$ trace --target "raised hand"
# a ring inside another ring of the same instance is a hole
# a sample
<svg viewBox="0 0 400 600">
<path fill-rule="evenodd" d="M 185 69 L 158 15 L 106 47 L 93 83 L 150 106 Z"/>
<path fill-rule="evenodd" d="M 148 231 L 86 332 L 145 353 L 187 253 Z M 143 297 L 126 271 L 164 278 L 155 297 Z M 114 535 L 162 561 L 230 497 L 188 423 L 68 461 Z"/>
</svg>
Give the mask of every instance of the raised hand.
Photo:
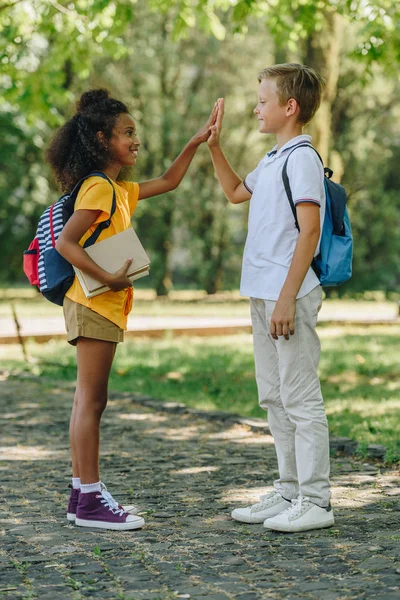
<svg viewBox="0 0 400 600">
<path fill-rule="evenodd" d="M 213 109 L 209 117 L 206 122 L 193 137 L 192 140 L 199 144 L 207 141 L 210 135 L 211 128 L 216 122 L 218 110 L 218 100 L 214 105 Z"/>
<path fill-rule="evenodd" d="M 207 141 L 209 147 L 217 146 L 219 143 L 220 136 L 222 128 L 222 124 L 224 113 L 224 98 L 219 98 L 217 102 L 217 115 L 214 123 L 210 127 L 210 134 Z"/>
</svg>

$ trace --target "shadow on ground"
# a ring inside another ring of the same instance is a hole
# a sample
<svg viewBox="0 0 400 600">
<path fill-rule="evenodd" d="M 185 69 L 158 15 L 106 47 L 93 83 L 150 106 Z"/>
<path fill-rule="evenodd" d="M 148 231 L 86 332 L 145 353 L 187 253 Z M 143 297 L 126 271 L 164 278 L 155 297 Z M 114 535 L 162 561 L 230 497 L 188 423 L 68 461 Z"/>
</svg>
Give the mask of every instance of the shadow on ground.
<svg viewBox="0 0 400 600">
<path fill-rule="evenodd" d="M 252 502 L 265 492 L 277 474 L 273 442 L 271 436 L 252 433 L 245 427 L 202 418 L 192 414 L 167 413 L 135 403 L 128 396 L 112 399 L 104 416 L 102 478 L 121 504 L 133 501 L 145 512 L 146 528 L 132 532 L 103 532 L 79 529 L 65 520 L 70 470 L 68 450 L 68 421 L 73 391 L 67 386 L 54 389 L 48 382 L 29 379 L 7 379 L 0 382 L 1 429 L 0 476 L 2 487 L 0 518 L 2 529 L 0 556 L 0 599 L 5 600 L 39 598 L 43 600 L 94 598 L 145 600 L 184 598 L 215 600 L 231 599 L 250 600 L 263 599 L 340 600 L 361 599 L 398 600 L 400 592 L 399 480 L 395 471 L 344 457 L 332 459 L 333 502 L 337 524 L 332 529 L 291 535 L 268 532 L 260 525 L 249 526 L 231 521 L 229 514 L 233 507 Z"/>
</svg>

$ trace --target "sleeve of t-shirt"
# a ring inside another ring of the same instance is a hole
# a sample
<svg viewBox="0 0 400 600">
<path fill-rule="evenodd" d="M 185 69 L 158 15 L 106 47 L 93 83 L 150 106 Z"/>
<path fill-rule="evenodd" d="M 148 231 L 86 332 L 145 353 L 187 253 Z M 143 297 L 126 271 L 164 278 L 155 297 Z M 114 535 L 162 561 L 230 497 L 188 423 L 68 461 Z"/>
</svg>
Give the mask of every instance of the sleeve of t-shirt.
<svg viewBox="0 0 400 600">
<path fill-rule="evenodd" d="M 132 216 L 136 208 L 138 202 L 139 196 L 139 184 L 136 182 L 122 181 L 117 183 L 128 192 L 128 200 L 129 204 L 130 214 Z"/>
<path fill-rule="evenodd" d="M 263 159 L 262 159 L 254 170 L 246 176 L 243 182 L 244 186 L 252 195 L 255 188 L 259 174 L 262 168 L 263 164 Z"/>
<path fill-rule="evenodd" d="M 93 225 L 106 221 L 110 216 L 111 212 L 113 195 L 113 188 L 109 182 L 99 177 L 91 177 L 83 183 L 76 200 L 74 210 L 92 210 L 101 211 L 100 213 L 94 222 Z"/>
<path fill-rule="evenodd" d="M 324 172 L 322 164 L 318 156 L 314 150 L 305 148 L 301 148 L 292 153 L 288 161 L 287 172 L 293 199 L 295 205 L 306 202 L 313 203 L 321 207 L 324 195 Z"/>
</svg>

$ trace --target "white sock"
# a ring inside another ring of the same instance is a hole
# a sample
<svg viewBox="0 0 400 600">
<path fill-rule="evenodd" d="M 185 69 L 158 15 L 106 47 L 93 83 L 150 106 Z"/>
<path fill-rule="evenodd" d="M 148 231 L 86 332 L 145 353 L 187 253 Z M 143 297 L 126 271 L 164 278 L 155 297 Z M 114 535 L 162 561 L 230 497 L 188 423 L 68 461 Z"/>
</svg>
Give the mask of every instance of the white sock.
<svg viewBox="0 0 400 600">
<path fill-rule="evenodd" d="M 73 489 L 80 489 L 81 487 L 81 482 L 79 477 L 72 477 L 72 485 Z"/>
<path fill-rule="evenodd" d="M 101 482 L 96 482 L 98 483 L 86 484 L 81 484 L 81 493 L 87 493 L 96 492 L 100 492 L 101 490 Z"/>
</svg>

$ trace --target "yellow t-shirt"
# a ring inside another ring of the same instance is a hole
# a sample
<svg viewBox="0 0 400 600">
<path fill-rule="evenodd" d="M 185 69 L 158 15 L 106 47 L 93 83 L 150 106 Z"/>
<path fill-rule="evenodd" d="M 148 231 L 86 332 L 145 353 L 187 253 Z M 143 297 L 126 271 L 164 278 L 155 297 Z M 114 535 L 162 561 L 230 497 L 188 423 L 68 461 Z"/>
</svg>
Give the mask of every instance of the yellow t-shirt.
<svg viewBox="0 0 400 600">
<path fill-rule="evenodd" d="M 123 329 L 127 329 L 127 317 L 132 307 L 133 291 L 131 287 L 117 292 L 109 291 L 92 298 L 86 297 L 76 276 L 74 282 L 66 294 L 68 298 L 87 307 L 108 319 Z M 79 242 L 81 246 L 94 231 L 98 224 L 106 220 L 110 217 L 112 203 L 113 191 L 109 182 L 101 177 L 95 176 L 89 178 L 82 184 L 76 200 L 74 210 L 98 210 L 102 211 L 92 225 Z M 101 241 L 125 230 L 131 226 L 131 217 L 137 205 L 139 194 L 139 184 L 134 182 L 113 182 L 116 196 L 116 209 L 111 221 L 110 226 L 102 231 L 97 241 Z"/>
</svg>

